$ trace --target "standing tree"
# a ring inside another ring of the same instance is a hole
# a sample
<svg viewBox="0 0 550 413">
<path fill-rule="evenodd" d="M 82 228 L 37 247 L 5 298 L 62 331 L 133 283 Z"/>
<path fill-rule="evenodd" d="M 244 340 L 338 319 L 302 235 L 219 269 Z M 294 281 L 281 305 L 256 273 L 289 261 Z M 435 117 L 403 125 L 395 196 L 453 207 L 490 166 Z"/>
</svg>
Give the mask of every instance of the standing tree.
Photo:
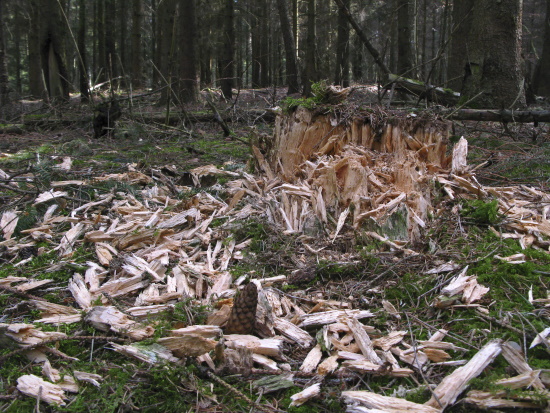
<svg viewBox="0 0 550 413">
<path fill-rule="evenodd" d="M 459 91 L 461 88 L 464 75 L 464 66 L 467 60 L 468 50 L 466 40 L 471 29 L 472 17 L 474 4 L 474 0 L 462 0 L 453 2 L 452 19 L 452 24 L 450 50 L 448 60 L 448 66 L 447 70 L 448 76 L 448 86 L 452 89 Z"/>
<path fill-rule="evenodd" d="M 163 105 L 167 104 L 172 94 L 172 79 L 173 75 L 172 71 L 173 67 L 175 38 L 175 28 L 174 24 L 175 20 L 176 4 L 176 0 L 163 0 L 158 7 L 157 20 L 158 24 L 157 33 L 157 69 L 153 72 L 158 72 L 158 74 L 162 88 L 159 104 Z"/>
<path fill-rule="evenodd" d="M 88 83 L 87 64 L 86 41 L 86 0 L 79 0 L 79 21 L 77 37 L 77 47 L 79 56 L 78 60 L 79 70 L 79 85 L 81 97 L 81 100 L 85 101 L 89 99 L 89 90 Z"/>
<path fill-rule="evenodd" d="M 290 24 L 290 20 L 286 0 L 277 0 L 277 6 L 279 14 L 282 34 L 285 52 L 286 74 L 286 78 L 288 86 L 288 94 L 298 93 L 300 91 L 298 71 L 298 66 L 296 56 L 295 42 L 294 37 L 293 30 Z"/>
<path fill-rule="evenodd" d="M 0 118 L 4 118 L 4 110 L 9 101 L 8 73 L 7 68 L 7 60 L 5 51 L 4 34 L 4 27 L 3 6 L 4 0 L 0 0 Z"/>
<path fill-rule="evenodd" d="M 544 39 L 542 54 L 536 68 L 533 80 L 533 89 L 535 93 L 546 97 L 550 97 L 550 0 L 546 0 L 546 11 Z"/>
<path fill-rule="evenodd" d="M 303 87 L 303 93 L 306 97 L 311 95 L 311 83 L 317 80 L 317 74 L 315 54 L 316 48 L 316 23 L 315 0 L 307 0 L 307 34 L 305 48 L 306 48 Z"/>
<path fill-rule="evenodd" d="M 412 34 L 410 19 L 410 13 L 409 0 L 398 0 L 397 3 L 397 32 L 398 30 L 397 38 L 397 74 L 412 77 L 411 72 L 413 65 L 413 60 L 411 40 Z"/>
<path fill-rule="evenodd" d="M 42 5 L 42 0 L 30 0 L 29 4 L 30 8 L 30 19 L 28 39 L 28 60 L 29 84 L 30 94 L 36 98 L 47 98 L 47 93 L 43 79 L 40 46 L 40 35 L 41 27 L 44 23 L 40 17 L 40 12 Z"/>
<path fill-rule="evenodd" d="M 350 0 L 343 0 L 344 8 L 340 8 L 338 11 L 338 28 L 337 33 L 336 56 L 336 71 L 334 81 L 334 83 L 345 87 L 349 87 L 349 68 L 350 64 L 349 57 L 349 49 L 350 33 L 348 21 L 344 11 L 345 8 L 349 9 L 350 4 Z"/>
<path fill-rule="evenodd" d="M 42 70 L 49 98 L 53 100 L 61 99 L 68 100 L 69 96 L 69 84 L 65 61 L 64 60 L 65 53 L 64 46 L 66 24 L 62 18 L 61 5 L 55 0 L 41 0 L 39 9 L 41 24 L 40 28 L 39 45 L 41 56 Z"/>
<path fill-rule="evenodd" d="M 132 82 L 135 88 L 141 87 L 143 82 L 142 73 L 143 67 L 142 44 L 142 31 L 143 11 L 142 0 L 132 0 L 132 18 L 131 41 Z"/>
<path fill-rule="evenodd" d="M 232 94 L 234 71 L 234 49 L 235 41 L 234 18 L 234 0 L 224 0 L 224 7 L 222 8 L 223 18 L 223 40 L 220 44 L 222 48 L 219 55 L 220 83 L 222 93 L 225 99 L 232 99 Z"/>
<path fill-rule="evenodd" d="M 180 0 L 179 5 L 181 41 L 180 42 L 180 51 L 179 96 L 182 103 L 191 103 L 198 101 L 199 83 L 197 65 L 196 40 L 197 36 L 196 17 L 196 0 Z"/>
<path fill-rule="evenodd" d="M 467 63 L 465 67 L 463 94 L 468 98 L 475 98 L 476 105 L 488 108 L 517 108 L 525 105 L 524 74 L 522 68 L 521 45 L 522 19 L 522 0 L 501 0 L 497 2 L 489 0 L 476 0 L 473 11 L 473 20 L 467 46 Z"/>
</svg>

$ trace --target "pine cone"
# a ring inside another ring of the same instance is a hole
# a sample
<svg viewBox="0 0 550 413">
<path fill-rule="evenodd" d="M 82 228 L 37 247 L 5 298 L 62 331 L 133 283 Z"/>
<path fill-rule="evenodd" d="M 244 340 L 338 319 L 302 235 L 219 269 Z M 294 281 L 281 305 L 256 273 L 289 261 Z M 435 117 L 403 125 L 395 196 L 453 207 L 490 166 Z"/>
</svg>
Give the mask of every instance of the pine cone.
<svg viewBox="0 0 550 413">
<path fill-rule="evenodd" d="M 225 327 L 225 334 L 250 334 L 254 329 L 256 317 L 256 311 L 258 300 L 258 291 L 256 285 L 251 282 L 239 293 L 235 299 L 228 321 Z"/>
</svg>

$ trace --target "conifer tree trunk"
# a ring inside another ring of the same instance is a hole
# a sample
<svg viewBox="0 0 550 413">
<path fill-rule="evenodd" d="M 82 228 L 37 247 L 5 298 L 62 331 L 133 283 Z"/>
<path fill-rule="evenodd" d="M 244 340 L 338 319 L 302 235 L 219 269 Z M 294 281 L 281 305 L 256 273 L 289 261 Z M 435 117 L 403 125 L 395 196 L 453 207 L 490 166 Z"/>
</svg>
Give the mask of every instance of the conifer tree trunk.
<svg viewBox="0 0 550 413">
<path fill-rule="evenodd" d="M 143 82 L 143 76 L 142 72 L 143 68 L 142 43 L 142 31 L 143 11 L 142 0 L 132 0 L 132 23 L 131 42 L 132 64 L 132 80 L 134 87 L 138 88 L 142 86 Z"/>
<path fill-rule="evenodd" d="M 108 76 L 107 70 L 106 51 L 106 44 L 105 15 L 105 0 L 97 0 L 97 13 L 96 17 L 97 25 L 97 61 L 98 65 L 97 70 L 98 70 L 97 79 L 99 83 L 107 80 Z"/>
<path fill-rule="evenodd" d="M 221 78 L 220 80 L 221 90 L 225 99 L 232 99 L 232 93 L 234 74 L 234 49 L 235 41 L 234 18 L 234 0 L 224 0 L 223 15 L 223 40 L 221 43 L 222 48 L 219 59 L 220 73 Z"/>
<path fill-rule="evenodd" d="M 307 0 L 307 34 L 306 45 L 305 66 L 303 86 L 303 93 L 306 97 L 311 95 L 311 83 L 317 80 L 317 75 L 315 54 L 316 50 L 316 43 L 315 0 Z"/>
<path fill-rule="evenodd" d="M 546 0 L 546 12 L 545 25 L 544 40 L 542 54 L 536 68 L 533 81 L 533 89 L 536 94 L 547 97 L 550 97 L 550 0 Z"/>
<path fill-rule="evenodd" d="M 5 51 L 4 26 L 4 0 L 0 0 L 0 118 L 4 119 L 4 111 L 9 103 L 9 89 L 8 80 L 7 59 Z"/>
<path fill-rule="evenodd" d="M 78 61 L 79 69 L 79 87 L 82 101 L 89 100 L 89 90 L 88 83 L 87 64 L 86 41 L 86 0 L 79 0 L 79 23 L 77 37 L 77 42 L 79 57 Z"/>
<path fill-rule="evenodd" d="M 525 92 L 523 87 L 524 73 L 522 69 L 521 46 L 522 18 L 522 0 L 501 0 L 497 2 L 490 0 L 475 0 L 472 27 L 468 41 L 468 60 L 465 70 L 463 94 L 466 98 L 475 98 L 475 104 L 485 108 L 509 109 L 525 106 Z"/>
<path fill-rule="evenodd" d="M 398 10 L 397 9 L 398 20 L 397 31 L 398 29 L 397 42 L 397 74 L 406 76 L 407 77 L 413 77 L 411 71 L 413 65 L 413 61 L 411 41 L 411 36 L 412 34 L 410 22 L 410 7 L 409 0 L 398 0 L 397 4 Z"/>
<path fill-rule="evenodd" d="M 158 25 L 157 35 L 159 41 L 157 46 L 158 50 L 158 59 L 157 68 L 159 72 L 160 84 L 163 88 L 161 91 L 161 98 L 158 104 L 165 105 L 170 97 L 172 92 L 172 85 L 173 75 L 172 71 L 173 65 L 175 41 L 174 25 L 176 8 L 176 4 L 175 0 L 165 0 L 159 4 L 157 17 Z"/>
<path fill-rule="evenodd" d="M 295 43 L 293 30 L 290 24 L 290 20 L 286 0 L 277 0 L 277 6 L 279 14 L 282 34 L 284 44 L 286 65 L 286 81 L 288 85 L 288 94 L 298 93 L 300 90 L 299 84 L 298 67 L 296 56 Z"/>
<path fill-rule="evenodd" d="M 180 99 L 182 103 L 192 103 L 198 100 L 199 83 L 196 59 L 197 58 L 196 45 L 197 34 L 196 21 L 196 0 L 179 0 L 180 14 L 180 28 L 181 34 L 180 49 L 181 53 L 180 55 L 179 92 Z"/>
<path fill-rule="evenodd" d="M 336 69 L 334 81 L 335 84 L 345 87 L 349 87 L 349 69 L 350 63 L 349 59 L 350 41 L 350 33 L 348 21 L 343 8 L 339 8 L 338 15 L 337 43 L 336 48 Z M 350 4 L 350 0 L 343 0 L 344 5 L 349 11 Z"/>
<path fill-rule="evenodd" d="M 43 78 L 40 47 L 40 37 L 41 27 L 44 23 L 40 17 L 41 0 L 30 0 L 30 25 L 28 37 L 28 44 L 29 54 L 28 58 L 29 64 L 29 87 L 31 95 L 36 98 L 46 98 L 47 94 Z"/>
</svg>

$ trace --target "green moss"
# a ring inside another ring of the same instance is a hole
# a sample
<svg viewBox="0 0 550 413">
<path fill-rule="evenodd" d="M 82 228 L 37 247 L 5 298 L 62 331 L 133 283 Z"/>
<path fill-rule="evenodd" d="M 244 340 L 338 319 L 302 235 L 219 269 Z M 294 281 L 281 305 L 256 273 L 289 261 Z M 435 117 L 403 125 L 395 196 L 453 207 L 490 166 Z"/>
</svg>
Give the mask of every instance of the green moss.
<svg viewBox="0 0 550 413">
<path fill-rule="evenodd" d="M 484 225 L 496 225 L 502 218 L 498 211 L 498 202 L 496 199 L 488 202 L 481 200 L 476 200 L 464 201 L 461 215 L 466 218 L 470 218 L 475 224 Z"/>
</svg>

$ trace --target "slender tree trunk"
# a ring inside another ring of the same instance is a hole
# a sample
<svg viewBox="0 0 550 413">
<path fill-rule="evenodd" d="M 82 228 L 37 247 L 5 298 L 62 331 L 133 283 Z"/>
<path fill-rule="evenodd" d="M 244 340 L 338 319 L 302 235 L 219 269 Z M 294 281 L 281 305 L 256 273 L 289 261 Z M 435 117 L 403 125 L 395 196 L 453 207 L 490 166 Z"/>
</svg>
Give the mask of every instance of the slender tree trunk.
<svg viewBox="0 0 550 413">
<path fill-rule="evenodd" d="M 345 87 L 349 87 L 349 52 L 350 32 L 347 18 L 342 8 L 339 8 L 338 15 L 337 46 L 336 44 L 336 71 L 334 81 L 334 83 Z M 344 4 L 345 8 L 349 9 L 350 5 L 350 0 L 342 0 Z"/>
<path fill-rule="evenodd" d="M 546 17 L 544 23 L 545 30 L 544 35 L 544 40 L 542 54 L 536 68 L 533 81 L 533 89 L 536 94 L 547 97 L 550 97 L 550 0 L 546 0 Z"/>
<path fill-rule="evenodd" d="M 411 70 L 413 66 L 413 60 L 411 42 L 411 34 L 412 34 L 410 22 L 410 7 L 409 0 L 398 0 L 397 6 L 398 6 L 397 14 L 398 22 L 397 28 L 398 32 L 397 41 L 397 72 L 399 75 L 403 75 L 407 77 L 413 77 Z"/>
<path fill-rule="evenodd" d="M 115 18 L 116 12 L 114 0 L 105 0 L 105 20 L 106 28 L 110 28 L 106 30 L 105 43 L 105 54 L 106 52 L 105 60 L 107 64 L 108 78 L 113 79 L 118 76 L 118 58 L 116 54 L 115 43 Z"/>
<path fill-rule="evenodd" d="M 182 103 L 190 103 L 198 101 L 199 81 L 196 60 L 197 56 L 196 49 L 197 27 L 196 26 L 196 4 L 195 0 L 179 0 L 180 12 L 180 25 L 182 38 L 180 44 L 180 80 L 179 95 Z"/>
<path fill-rule="evenodd" d="M 223 40 L 221 43 L 222 49 L 219 57 L 220 75 L 221 77 L 220 82 L 222 93 L 225 99 L 231 99 L 234 80 L 235 30 L 234 27 L 234 0 L 224 0 L 223 17 Z"/>
<path fill-rule="evenodd" d="M 523 87 L 524 75 L 522 68 L 521 47 L 522 15 L 522 0 L 501 0 L 497 2 L 489 0 L 475 0 L 472 26 L 468 43 L 468 60 L 465 70 L 463 94 L 467 98 L 475 98 L 474 104 L 487 108 L 505 109 L 525 106 L 525 92 Z"/>
<path fill-rule="evenodd" d="M 89 90 L 88 83 L 87 64 L 86 41 L 86 0 L 79 0 L 79 23 L 77 37 L 77 43 L 79 56 L 78 60 L 79 70 L 79 87 L 81 96 L 81 100 L 85 101 L 89 99 Z"/>
<path fill-rule="evenodd" d="M 21 56 L 21 44 L 22 30 L 21 30 L 24 25 L 22 16 L 21 11 L 21 5 L 16 4 L 14 10 L 15 27 L 14 28 L 14 51 L 15 69 L 16 91 L 20 96 L 22 93 L 22 82 L 21 73 L 22 69 Z"/>
<path fill-rule="evenodd" d="M 142 43 L 142 31 L 143 11 L 142 0 L 132 0 L 132 27 L 131 40 L 132 68 L 132 82 L 135 88 L 141 87 L 143 83 L 143 66 Z"/>
<path fill-rule="evenodd" d="M 172 93 L 172 84 L 173 76 L 172 72 L 174 55 L 175 42 L 174 21 L 175 23 L 176 4 L 175 0 L 165 0 L 159 4 L 157 18 L 159 29 L 156 34 L 159 36 L 159 42 L 157 47 L 159 56 L 157 66 L 159 72 L 160 83 L 163 87 L 159 104 L 166 105 Z"/>
<path fill-rule="evenodd" d="M 264 20 L 265 0 L 254 0 L 252 7 L 253 14 L 251 24 L 251 33 L 252 41 L 251 39 L 252 55 L 252 87 L 259 87 L 266 86 L 261 83 L 264 78 L 264 73 L 268 68 L 264 66 L 265 62 L 264 54 L 266 51 L 262 48 L 265 46 L 264 39 L 267 37 L 264 31 L 265 24 Z"/>
<path fill-rule="evenodd" d="M 7 63 L 7 58 L 5 50 L 4 27 L 4 0 L 0 0 L 0 118 L 4 119 L 5 108 L 6 110 L 9 103 L 9 91 Z"/>
<path fill-rule="evenodd" d="M 105 17 L 105 0 L 97 0 L 97 17 L 96 15 L 97 23 L 97 51 L 98 73 L 98 79 L 99 83 L 100 83 L 108 79 L 108 72 L 107 68 L 108 66 L 106 58 L 106 40 Z"/>
<path fill-rule="evenodd" d="M 51 100 L 68 100 L 69 96 L 69 84 L 65 61 L 64 60 L 65 53 L 64 46 L 64 42 L 66 34 L 64 31 L 65 23 L 62 17 L 59 4 L 56 0 L 44 0 L 45 4 L 40 9 L 42 23 L 39 41 L 43 71 L 48 95 Z"/>
<path fill-rule="evenodd" d="M 473 14 L 474 0 L 463 0 L 453 2 L 451 40 L 447 71 L 448 75 L 448 85 L 452 90 L 460 91 L 462 87 L 464 72 L 464 67 L 467 61 L 468 50 L 467 43 L 468 35 L 471 30 L 472 18 Z"/>
<path fill-rule="evenodd" d="M 120 75 L 127 76 L 130 66 L 128 63 L 127 42 L 128 31 L 127 28 L 128 13 L 127 6 L 126 2 L 123 0 L 118 2 L 119 33 L 118 50 L 119 60 L 118 64 L 120 67 Z M 121 83 L 125 88 L 127 85 L 126 80 L 127 82 L 126 76 Z"/>
<path fill-rule="evenodd" d="M 306 45 L 305 66 L 303 86 L 303 93 L 306 97 L 311 95 L 311 83 L 317 81 L 316 58 L 315 60 L 316 48 L 316 25 L 315 0 L 307 0 L 307 32 Z"/>
<path fill-rule="evenodd" d="M 47 94 L 43 78 L 41 59 L 40 42 L 41 25 L 45 24 L 40 17 L 40 0 L 30 0 L 30 28 L 28 36 L 29 59 L 29 86 L 31 95 L 36 98 L 46 98 Z"/>
<path fill-rule="evenodd" d="M 286 0 L 277 0 L 277 6 L 279 14 L 282 34 L 285 52 L 286 70 L 286 81 L 288 85 L 288 94 L 298 93 L 300 91 L 299 84 L 298 66 L 296 56 L 295 44 L 293 32 L 290 21 Z"/>
</svg>

